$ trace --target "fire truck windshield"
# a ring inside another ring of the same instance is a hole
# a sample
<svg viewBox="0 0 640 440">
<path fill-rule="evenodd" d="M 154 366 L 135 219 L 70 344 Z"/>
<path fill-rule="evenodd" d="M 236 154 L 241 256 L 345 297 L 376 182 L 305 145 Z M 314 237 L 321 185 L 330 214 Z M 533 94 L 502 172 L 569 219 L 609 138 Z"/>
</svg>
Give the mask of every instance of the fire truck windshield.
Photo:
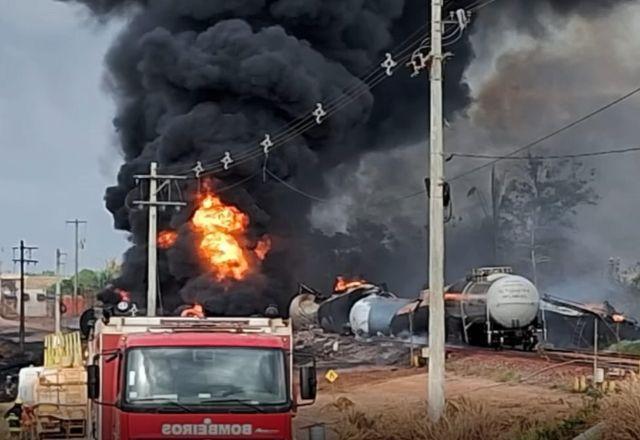
<svg viewBox="0 0 640 440">
<path fill-rule="evenodd" d="M 135 409 L 144 409 L 161 407 L 169 409 L 216 406 L 249 408 L 254 407 L 260 411 L 267 407 L 280 407 L 288 403 L 284 351 L 276 349 L 262 349 L 231 347 L 150 347 L 130 349 L 127 355 L 126 364 L 125 387 L 123 399 L 125 406 Z"/>
</svg>

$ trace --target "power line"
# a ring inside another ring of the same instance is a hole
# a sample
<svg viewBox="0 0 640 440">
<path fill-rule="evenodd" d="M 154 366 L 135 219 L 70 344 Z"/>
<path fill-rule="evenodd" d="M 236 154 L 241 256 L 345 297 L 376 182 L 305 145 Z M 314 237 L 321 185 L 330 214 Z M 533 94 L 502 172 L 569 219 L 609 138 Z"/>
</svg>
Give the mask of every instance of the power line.
<svg viewBox="0 0 640 440">
<path fill-rule="evenodd" d="M 326 107 L 325 119 L 332 116 L 354 102 L 362 96 L 368 93 L 389 77 L 386 73 L 376 70 L 372 76 L 360 82 L 350 90 L 346 91 L 338 98 L 330 102 Z M 302 116 L 287 129 L 282 130 L 271 139 L 273 143 L 272 151 L 279 147 L 288 143 L 319 124 L 314 119 L 309 112 Z M 234 154 L 234 167 L 263 156 L 264 152 L 253 144 L 248 144 L 245 151 Z M 216 173 L 226 168 L 220 164 L 219 157 L 214 158 L 212 163 L 204 165 L 207 173 Z M 462 39 L 463 33 L 457 30 L 443 37 L 443 41 L 447 41 L 445 46 L 451 45 Z M 397 60 L 398 65 L 404 65 L 413 58 L 413 53 L 408 53 Z M 192 172 L 192 167 L 182 170 L 186 173 Z M 422 39 L 421 44 L 426 44 L 430 39 Z M 412 45 L 407 48 L 412 50 Z M 397 56 L 406 51 L 401 51 Z M 420 41 L 415 41 L 414 45 Z"/>
<path fill-rule="evenodd" d="M 534 159 L 547 160 L 581 158 L 602 156 L 627 153 L 640 151 L 640 147 L 633 147 L 629 148 L 609 150 L 582 153 L 559 155 L 523 156 L 497 155 L 491 155 L 468 153 L 450 153 L 449 157 L 453 158 L 458 157 L 464 158 L 479 159 L 513 160 L 529 160 L 530 158 Z"/>
<path fill-rule="evenodd" d="M 366 77 L 357 81 L 351 88 L 343 91 L 341 95 L 323 104 L 328 106 L 324 117 L 328 117 L 350 104 L 364 94 L 369 92 L 381 82 L 390 76 L 388 72 L 381 71 L 379 66 L 375 66 Z M 289 123 L 274 135 L 274 145 L 270 148 L 276 148 L 289 142 L 319 124 L 312 116 L 313 112 L 307 112 L 295 120 Z M 409 53 L 396 61 L 395 66 L 401 66 L 413 59 L 416 51 L 427 49 L 430 38 L 428 32 L 426 37 L 419 34 L 429 25 L 425 24 L 413 32 L 392 50 L 399 50 L 395 55 L 396 59 L 400 54 Z M 260 148 L 256 149 L 255 144 L 247 144 L 247 146 L 253 146 L 248 150 L 235 155 L 235 160 L 229 160 L 235 166 L 266 155 Z M 201 168 L 197 176 L 189 178 L 196 178 L 228 169 L 228 164 L 220 165 L 220 159 L 211 157 L 205 159 L 213 159 L 213 163 L 204 165 L 199 161 L 196 166 Z M 455 31 L 443 36 L 442 40 L 447 42 L 444 46 L 452 45 L 461 39 L 463 35 L 462 23 Z M 477 3 L 466 9 L 467 13 L 474 12 L 487 6 L 497 0 L 491 0 L 483 3 Z M 163 167 L 163 172 L 184 173 L 185 177 L 196 169 L 189 167 L 177 172 L 175 167 Z M 400 200 L 417 196 L 426 191 L 419 191 L 389 201 Z M 304 194 L 315 200 L 319 198 L 306 193 Z M 453 19 L 454 13 L 450 11 Z M 414 38 L 417 34 L 419 39 Z M 448 2 L 448 6 L 453 2 Z"/>
<path fill-rule="evenodd" d="M 329 201 L 331 200 L 315 196 L 295 187 L 279 177 L 267 169 L 266 173 L 287 188 L 294 192 L 307 198 L 318 202 L 325 203 L 331 202 Z"/>
<path fill-rule="evenodd" d="M 340 96 L 322 104 L 326 109 L 325 118 L 331 116 L 363 95 L 369 92 L 378 84 L 390 76 L 380 69 L 377 65 L 370 73 L 363 78 L 358 80 L 351 88 L 344 90 Z M 312 116 L 312 112 L 308 111 L 275 133 L 271 138 L 273 145 L 272 150 L 288 142 L 304 133 L 313 127 L 318 125 Z M 431 37 L 421 35 L 407 46 L 407 41 L 411 41 L 413 36 L 429 26 L 423 25 L 392 50 L 396 52 L 397 48 L 405 47 L 394 54 L 395 59 L 405 53 L 409 53 L 396 60 L 397 66 L 402 66 L 413 58 L 416 45 L 418 45 L 417 51 L 425 48 Z M 248 150 L 234 154 L 234 166 L 250 161 L 263 155 L 262 149 L 254 147 L 256 143 L 247 144 Z M 219 158 L 208 157 L 204 160 L 214 160 L 208 164 L 201 164 L 205 169 L 207 173 L 214 173 L 228 168 L 220 165 Z M 444 36 L 442 40 L 454 39 L 446 42 L 445 46 L 454 44 L 462 38 L 463 32 L 458 28 L 454 32 Z M 179 171 L 172 167 L 163 167 L 162 171 L 189 174 L 194 168 L 184 168 Z M 496 0 L 481 4 L 477 4 L 466 10 L 474 12 L 486 6 Z"/>
<path fill-rule="evenodd" d="M 592 152 L 558 155 L 534 156 L 533 159 L 550 160 L 580 158 L 622 154 L 640 151 L 640 147 L 628 147 L 630 148 L 614 149 Z M 351 206 L 347 203 L 342 203 L 333 199 L 323 198 L 309 193 L 299 188 L 280 178 L 275 174 L 267 169 L 266 173 L 274 179 L 292 191 L 304 197 L 317 202 Z M 492 160 L 494 163 L 503 160 L 528 160 L 530 157 L 522 156 L 513 156 L 514 152 L 509 155 L 491 155 L 468 153 L 460 153 L 454 152 L 448 156 L 452 158 L 457 157 L 476 159 L 483 159 Z M 390 204 L 413 198 L 426 193 L 426 189 L 421 189 L 401 196 L 370 202 L 370 204 L 378 205 L 383 204 Z M 222 192 L 241 185 L 255 177 L 257 173 L 217 190 L 217 192 Z M 460 179 L 459 175 L 451 180 Z M 598 111 L 604 111 L 604 107 Z M 606 108 L 612 107 L 607 105 Z M 591 115 L 597 114 L 592 112 Z M 616 102 L 620 102 L 619 98 Z"/>
<path fill-rule="evenodd" d="M 597 109 L 552 132 L 516 149 L 505 156 L 508 157 L 514 156 L 544 142 L 549 139 L 574 127 L 599 114 L 613 107 L 640 92 L 640 87 L 638 87 Z M 498 158 L 482 165 L 475 167 L 456 176 L 448 181 L 454 181 L 466 177 L 490 166 L 504 159 L 505 158 Z"/>
<path fill-rule="evenodd" d="M 328 203 L 340 205 L 347 207 L 352 206 L 348 203 L 345 203 L 331 199 L 323 198 L 309 193 L 297 187 L 282 179 L 268 169 L 266 173 L 278 182 L 292 191 L 304 197 L 317 202 L 324 203 Z M 412 198 L 426 193 L 426 190 L 420 190 L 405 195 L 396 197 L 367 202 L 370 205 L 380 205 L 389 204 Z"/>
</svg>

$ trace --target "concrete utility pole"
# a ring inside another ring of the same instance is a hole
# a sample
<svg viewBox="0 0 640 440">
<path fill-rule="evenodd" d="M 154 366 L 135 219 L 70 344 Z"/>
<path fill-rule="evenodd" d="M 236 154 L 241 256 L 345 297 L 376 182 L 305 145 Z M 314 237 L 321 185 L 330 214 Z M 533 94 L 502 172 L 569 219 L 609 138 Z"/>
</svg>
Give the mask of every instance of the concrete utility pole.
<svg viewBox="0 0 640 440">
<path fill-rule="evenodd" d="M 158 201 L 158 194 L 164 189 L 168 189 L 169 199 L 171 195 L 170 189 L 173 181 L 187 179 L 187 176 L 169 175 L 158 175 L 156 162 L 150 164 L 150 175 L 138 175 L 134 176 L 136 179 L 149 181 L 149 199 L 146 201 L 134 201 L 133 204 L 139 206 L 148 206 L 149 211 L 148 238 L 148 269 L 147 292 L 147 316 L 156 316 L 157 308 L 157 208 L 171 206 L 179 209 L 187 204 L 183 202 L 167 200 L 168 201 Z M 158 185 L 160 179 L 162 183 Z"/>
<path fill-rule="evenodd" d="M 431 86 L 430 131 L 430 202 L 429 269 L 429 364 L 428 387 L 428 411 L 430 419 L 437 422 L 443 414 L 445 402 L 444 385 L 445 359 L 444 276 L 444 213 L 443 198 L 444 176 L 443 120 L 442 71 L 442 35 L 443 31 L 442 12 L 442 0 L 431 0 L 431 61 L 430 82 Z"/>
<path fill-rule="evenodd" d="M 87 221 L 75 219 L 66 221 L 67 224 L 73 224 L 75 228 L 75 248 L 74 283 L 74 287 L 72 299 L 72 309 L 71 313 L 74 314 L 76 313 L 78 293 L 79 281 L 78 277 L 79 273 L 79 226 L 82 224 L 87 224 Z"/>
<path fill-rule="evenodd" d="M 24 354 L 25 348 L 25 305 L 24 307 L 25 299 L 25 272 L 24 270 L 25 264 L 36 264 L 38 261 L 32 258 L 32 252 L 37 249 L 37 247 L 29 246 L 25 246 L 24 240 L 20 240 L 20 246 L 13 248 L 14 254 L 13 263 L 20 263 L 20 285 L 19 308 L 20 321 L 19 326 L 19 342 L 20 352 Z M 15 252 L 19 250 L 19 258 L 16 258 Z M 25 258 L 25 251 L 27 255 Z"/>
<path fill-rule="evenodd" d="M 56 249 L 56 283 L 55 290 L 54 313 L 54 330 L 57 334 L 61 332 L 61 311 L 60 309 L 61 305 L 61 273 L 62 257 L 67 255 L 64 253 L 59 250 L 61 249 Z"/>
<path fill-rule="evenodd" d="M 491 171 L 491 188 L 492 210 L 492 236 L 493 258 L 493 264 L 498 265 L 499 263 L 498 239 L 499 229 L 500 201 L 500 183 L 499 183 L 495 165 L 493 165 Z"/>
<path fill-rule="evenodd" d="M 593 381 L 595 387 L 596 378 L 598 370 L 598 322 L 599 318 L 598 315 L 594 314 L 594 349 L 593 372 Z"/>
<path fill-rule="evenodd" d="M 149 193 L 149 198 L 148 243 L 148 278 L 147 301 L 147 312 L 148 316 L 155 316 L 157 308 L 156 304 L 157 298 L 157 207 L 157 162 L 152 162 L 150 168 Z"/>
</svg>

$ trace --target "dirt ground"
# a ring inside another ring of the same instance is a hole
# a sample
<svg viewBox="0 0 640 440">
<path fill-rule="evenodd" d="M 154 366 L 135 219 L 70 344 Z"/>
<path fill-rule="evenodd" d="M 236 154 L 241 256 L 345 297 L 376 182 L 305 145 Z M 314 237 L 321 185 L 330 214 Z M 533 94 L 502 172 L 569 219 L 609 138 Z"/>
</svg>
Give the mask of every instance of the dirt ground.
<svg viewBox="0 0 640 440">
<path fill-rule="evenodd" d="M 570 392 L 573 377 L 584 372 L 585 367 L 554 364 L 543 359 L 522 359 L 492 354 L 477 354 L 449 360 L 446 387 L 446 394 L 448 399 L 464 397 L 504 413 L 505 417 L 544 421 L 562 419 L 582 403 L 582 396 Z M 295 422 L 300 440 L 309 437 L 303 427 L 318 423 L 328 424 L 328 438 L 332 438 L 330 426 L 338 420 L 341 407 L 349 402 L 340 398 L 347 398 L 358 410 L 368 414 L 378 414 L 387 410 L 414 406 L 425 401 L 427 393 L 427 376 L 425 368 L 369 369 L 337 370 L 339 377 L 335 384 L 330 384 L 321 376 L 317 402 L 314 406 L 301 408 Z"/>
</svg>

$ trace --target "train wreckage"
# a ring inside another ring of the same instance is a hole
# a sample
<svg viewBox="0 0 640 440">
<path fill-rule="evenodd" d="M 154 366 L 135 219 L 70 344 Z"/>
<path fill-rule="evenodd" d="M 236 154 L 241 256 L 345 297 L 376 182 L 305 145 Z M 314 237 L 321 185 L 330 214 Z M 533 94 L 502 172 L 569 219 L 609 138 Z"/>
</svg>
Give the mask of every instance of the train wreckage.
<svg viewBox="0 0 640 440">
<path fill-rule="evenodd" d="M 508 267 L 476 268 L 464 279 L 447 286 L 445 290 L 446 326 L 447 343 L 454 344 L 519 348 L 530 351 L 541 344 L 550 348 L 581 350 L 593 347 L 595 341 L 594 328 L 599 325 L 597 336 L 599 346 L 606 347 L 621 341 L 640 339 L 640 328 L 637 321 L 617 311 L 607 303 L 600 305 L 583 304 L 547 295 L 541 295 L 536 286 L 524 277 L 517 275 Z M 328 296 L 303 285 L 291 303 L 290 314 L 294 327 L 298 329 L 318 327 L 327 333 L 352 335 L 359 339 L 387 338 L 425 342 L 428 325 L 428 301 L 424 291 L 421 298 L 401 298 L 389 291 L 385 285 L 374 284 L 362 279 L 348 280 L 338 276 L 332 293 Z"/>
</svg>

